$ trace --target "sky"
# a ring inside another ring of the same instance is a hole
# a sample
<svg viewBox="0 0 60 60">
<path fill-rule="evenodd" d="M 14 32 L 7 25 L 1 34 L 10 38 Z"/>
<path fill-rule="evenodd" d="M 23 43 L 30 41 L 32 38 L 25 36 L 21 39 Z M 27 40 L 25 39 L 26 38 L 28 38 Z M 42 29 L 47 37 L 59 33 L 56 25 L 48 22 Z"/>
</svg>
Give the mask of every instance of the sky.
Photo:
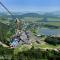
<svg viewBox="0 0 60 60">
<path fill-rule="evenodd" d="M 60 0 L 0 0 L 10 11 L 17 11 L 18 12 L 29 11 L 33 12 L 38 11 L 47 12 L 56 11 L 60 11 Z M 0 11 L 3 11 L 5 9 L 3 8 L 2 8 L 1 4 L 0 7 Z"/>
</svg>

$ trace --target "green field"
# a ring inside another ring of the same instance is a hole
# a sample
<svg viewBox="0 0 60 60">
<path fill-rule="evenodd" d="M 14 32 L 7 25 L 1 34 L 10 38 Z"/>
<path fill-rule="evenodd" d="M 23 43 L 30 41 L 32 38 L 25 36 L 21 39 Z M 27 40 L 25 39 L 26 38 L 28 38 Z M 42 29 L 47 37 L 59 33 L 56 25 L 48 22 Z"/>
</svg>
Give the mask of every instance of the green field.
<svg viewBox="0 0 60 60">
<path fill-rule="evenodd" d="M 39 22 L 43 20 L 41 19 L 44 19 L 44 17 L 39 17 L 41 18 L 35 17 L 26 17 L 21 19 L 22 21 L 26 21 L 30 22 L 28 21 L 35 23 L 33 22 L 39 21 L 36 23 L 43 23 L 56 26 L 60 26 L 60 21 L 59 23 L 60 19 L 60 18 L 49 18 L 48 16 L 47 21 L 49 22 Z M 58 22 L 57 23 L 57 21 L 58 21 Z"/>
</svg>

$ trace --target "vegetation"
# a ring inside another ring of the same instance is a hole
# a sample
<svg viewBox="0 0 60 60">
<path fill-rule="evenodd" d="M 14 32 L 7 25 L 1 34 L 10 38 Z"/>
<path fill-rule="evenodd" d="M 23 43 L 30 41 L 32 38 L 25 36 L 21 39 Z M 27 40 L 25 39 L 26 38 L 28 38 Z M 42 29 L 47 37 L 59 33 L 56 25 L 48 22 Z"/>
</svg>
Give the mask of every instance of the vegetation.
<svg viewBox="0 0 60 60">
<path fill-rule="evenodd" d="M 31 48 L 32 49 L 30 49 L 26 51 L 18 52 L 18 53 L 14 55 L 14 60 L 47 60 L 53 58 L 53 59 L 59 57 L 60 56 L 60 52 L 54 51 L 56 50 L 52 50 L 46 49 L 46 50 L 38 48 L 39 49 L 35 49 L 33 45 Z"/>
<path fill-rule="evenodd" d="M 7 60 L 10 60 L 8 59 L 13 60 L 47 60 L 53 58 L 59 57 L 60 55 L 60 51 L 56 51 L 53 49 L 57 47 L 58 44 L 59 46 L 58 48 L 60 48 L 60 47 L 59 43 L 60 45 L 60 36 L 59 38 L 57 37 L 51 37 L 49 36 L 45 39 L 46 40 L 41 43 L 45 42 L 44 43 L 46 42 L 46 44 L 36 44 L 38 45 L 34 44 L 30 46 L 28 46 L 22 45 L 21 47 L 21 45 L 14 49 L 4 47 L 0 45 L 0 58 L 3 57 L 4 59 L 3 60 L 7 59 L 6 58 L 6 56 L 8 56 Z M 38 14 L 34 15 L 36 14 L 30 13 L 32 14 L 25 14 L 21 16 L 16 15 L 18 16 L 15 15 L 14 17 L 18 17 L 22 19 L 21 20 L 25 22 L 24 27 L 23 24 L 19 24 L 21 25 L 20 29 L 25 28 L 23 29 L 30 30 L 35 36 L 37 28 L 40 27 L 40 28 L 44 26 L 42 25 L 45 24 L 44 27 L 48 27 L 46 28 L 50 27 L 48 28 L 53 27 L 55 27 L 53 29 L 60 26 L 60 22 L 56 22 L 54 20 L 58 19 L 59 21 L 60 19 L 60 18 L 54 17 L 47 17 L 47 21 L 43 22 L 42 19 L 43 21 L 45 16 L 42 16 Z M 14 20 L 9 20 L 6 18 L 7 17 L 10 18 L 10 16 L 2 17 L 0 17 L 0 41 L 4 43 L 5 44 L 9 45 L 10 40 L 10 36 L 11 36 L 15 33 L 16 25 L 15 20 L 13 21 Z M 53 20 L 55 22 L 50 22 L 48 21 Z M 54 48 L 51 50 L 47 48 L 49 48 Z"/>
<path fill-rule="evenodd" d="M 17 50 L 15 51 L 15 53 L 14 52 L 15 49 L 5 48 L 4 47 L 0 46 L 0 59 L 5 60 L 6 58 L 7 60 L 42 60 L 43 59 L 43 60 L 47 60 L 52 58 L 53 59 L 56 58 L 56 59 L 59 58 L 60 55 L 60 52 L 58 51 L 47 49 L 46 50 L 45 49 L 36 48 L 32 45 L 32 47 L 30 49 L 28 49 L 29 46 L 26 47 L 26 46 L 24 46 L 23 45 L 18 48 L 21 49 L 21 50 L 18 50 L 19 52 L 17 52 L 17 53 L 16 52 Z M 22 47 L 24 47 L 22 48 Z M 22 49 L 24 49 L 22 50 Z M 16 48 L 17 49 L 17 48 Z M 8 52 L 8 53 L 7 53 Z M 16 54 L 15 53 L 16 53 Z"/>
<path fill-rule="evenodd" d="M 45 40 L 45 42 L 49 43 L 50 44 L 55 45 L 60 44 L 60 37 L 52 37 L 48 36 Z"/>
<path fill-rule="evenodd" d="M 6 24 L 0 22 L 0 41 L 8 45 L 9 45 L 10 37 L 11 36 L 14 34 L 14 28 L 10 27 L 10 25 Z"/>
<path fill-rule="evenodd" d="M 2 47 L 0 44 L 0 59 L 3 60 L 11 60 L 14 54 L 14 49 L 9 49 L 11 48 Z"/>
</svg>

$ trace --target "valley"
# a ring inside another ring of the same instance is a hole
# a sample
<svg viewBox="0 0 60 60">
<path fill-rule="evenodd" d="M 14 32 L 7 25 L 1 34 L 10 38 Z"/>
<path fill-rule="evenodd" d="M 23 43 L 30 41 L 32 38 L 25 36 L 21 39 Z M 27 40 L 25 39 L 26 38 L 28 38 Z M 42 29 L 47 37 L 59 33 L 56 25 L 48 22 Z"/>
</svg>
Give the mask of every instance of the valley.
<svg viewBox="0 0 60 60">
<path fill-rule="evenodd" d="M 0 43 L 1 49 L 0 47 L 1 51 L 0 49 L 1 54 L 3 52 L 5 56 L 6 55 L 10 56 L 10 59 L 13 59 L 12 56 L 13 58 L 14 56 L 14 60 L 19 58 L 19 57 L 23 56 L 21 59 L 23 59 L 24 56 L 25 57 L 24 59 L 26 59 L 27 56 L 27 59 L 32 58 L 32 60 L 35 59 L 48 59 L 48 55 L 50 59 L 53 55 L 54 57 L 57 56 L 59 57 L 60 56 L 59 52 L 60 54 L 60 19 L 59 17 L 55 17 L 47 16 L 49 17 L 42 15 L 44 16 L 34 13 L 25 13 L 27 14 L 19 15 L 14 15 L 15 18 L 16 18 L 18 17 L 17 21 L 16 19 L 11 19 L 13 18 L 9 16 L 4 15 L 6 16 L 0 16 Z M 4 52 L 6 52 L 7 52 L 7 49 L 9 53 L 10 52 L 12 52 L 8 54 Z M 37 56 L 35 56 L 36 54 L 40 54 Z M 3 51 L 3 49 L 6 49 L 6 51 L 5 50 Z M 29 55 L 32 54 L 32 57 Z M 34 55 L 34 59 L 33 57 L 33 53 Z M 2 54 L 1 55 L 4 57 Z M 23 55 L 26 54 L 28 55 Z M 43 55 L 44 53 L 44 57 Z M 19 55 L 20 53 L 20 56 Z M 17 57 L 18 55 L 18 58 Z"/>
</svg>

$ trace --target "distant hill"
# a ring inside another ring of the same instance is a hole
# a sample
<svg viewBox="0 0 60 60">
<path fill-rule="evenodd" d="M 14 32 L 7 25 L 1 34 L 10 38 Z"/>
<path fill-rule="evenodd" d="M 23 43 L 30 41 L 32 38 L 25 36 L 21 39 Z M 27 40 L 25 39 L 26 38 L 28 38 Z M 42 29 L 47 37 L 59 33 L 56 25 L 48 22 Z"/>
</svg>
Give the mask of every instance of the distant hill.
<svg viewBox="0 0 60 60">
<path fill-rule="evenodd" d="M 58 12 L 50 12 L 42 14 L 39 13 L 41 12 L 37 13 L 26 13 L 22 12 L 24 13 L 20 12 L 12 12 L 13 16 L 13 18 L 19 18 L 30 17 L 60 17 L 60 13 Z M 3 16 L 8 18 L 12 18 L 11 16 L 6 13 L 2 12 L 0 12 L 0 16 Z"/>
<path fill-rule="evenodd" d="M 27 13 L 20 16 L 24 17 L 40 17 L 40 14 L 36 13 Z"/>
<path fill-rule="evenodd" d="M 30 17 L 40 17 L 41 15 L 37 13 L 30 13 L 20 14 L 22 15 L 15 13 L 17 14 L 13 14 L 13 18 L 18 18 Z M 2 14 L 4 15 L 1 14 L 0 16 L 3 16 L 8 18 L 12 18 L 10 15 L 8 15 Z"/>
</svg>

